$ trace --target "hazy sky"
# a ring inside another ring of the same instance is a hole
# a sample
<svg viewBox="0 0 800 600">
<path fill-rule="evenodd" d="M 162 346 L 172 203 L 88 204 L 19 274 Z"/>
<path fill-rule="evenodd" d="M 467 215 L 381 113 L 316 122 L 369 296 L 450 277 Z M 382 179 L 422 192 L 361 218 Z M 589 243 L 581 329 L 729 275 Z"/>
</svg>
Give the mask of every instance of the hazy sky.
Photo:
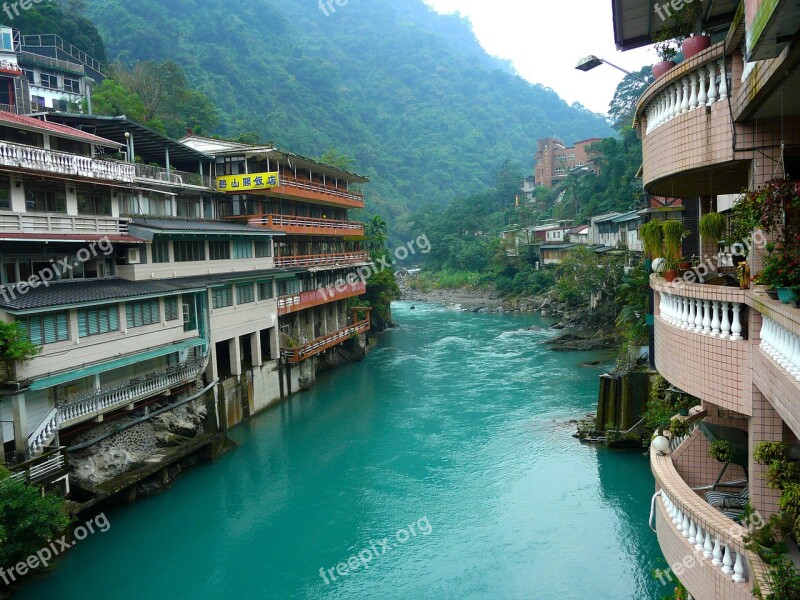
<svg viewBox="0 0 800 600">
<path fill-rule="evenodd" d="M 617 52 L 614 44 L 610 0 L 424 0 L 440 13 L 460 12 L 472 21 L 476 36 L 489 54 L 512 61 L 519 74 L 527 80 L 552 88 L 569 103 L 577 101 L 593 111 L 605 114 L 616 87 L 624 74 L 604 64 L 590 72 L 577 71 L 574 67 L 581 57 L 594 54 L 628 70 L 634 71 L 657 60 L 652 49 L 642 49 L 623 53 Z"/>
</svg>

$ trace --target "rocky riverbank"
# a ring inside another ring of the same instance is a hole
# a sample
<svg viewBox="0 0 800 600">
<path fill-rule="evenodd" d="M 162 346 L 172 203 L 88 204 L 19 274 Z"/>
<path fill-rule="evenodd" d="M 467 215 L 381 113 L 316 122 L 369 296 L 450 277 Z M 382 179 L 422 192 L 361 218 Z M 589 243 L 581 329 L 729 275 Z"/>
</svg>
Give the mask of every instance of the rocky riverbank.
<svg viewBox="0 0 800 600">
<path fill-rule="evenodd" d="M 546 342 L 555 351 L 576 351 L 609 350 L 615 348 L 616 342 L 613 333 L 604 334 L 596 325 L 598 310 L 593 311 L 588 308 L 570 312 L 565 304 L 557 302 L 547 295 L 509 300 L 501 297 L 491 289 L 479 288 L 437 289 L 423 291 L 411 288 L 402 277 L 398 282 L 401 292 L 401 299 L 408 302 L 441 304 L 456 310 L 480 313 L 538 313 L 543 317 L 553 319 L 552 330 L 566 330 L 562 335 Z"/>
</svg>

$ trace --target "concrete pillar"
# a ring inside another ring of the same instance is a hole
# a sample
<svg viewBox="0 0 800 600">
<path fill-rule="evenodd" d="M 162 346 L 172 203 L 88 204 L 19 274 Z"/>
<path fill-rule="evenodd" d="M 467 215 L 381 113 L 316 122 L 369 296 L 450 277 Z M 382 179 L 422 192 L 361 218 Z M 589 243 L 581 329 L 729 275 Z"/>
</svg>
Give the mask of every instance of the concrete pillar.
<svg viewBox="0 0 800 600">
<path fill-rule="evenodd" d="M 25 197 L 22 178 L 11 177 L 10 182 L 10 195 L 11 211 L 18 213 L 22 213 L 26 212 L 26 208 Z M 18 182 L 21 187 L 16 187 Z"/>
<path fill-rule="evenodd" d="M 19 393 L 12 396 L 12 405 L 14 428 L 15 441 L 17 460 L 24 461 L 29 458 L 27 441 L 29 432 L 24 393 Z"/>
<path fill-rule="evenodd" d="M 214 343 L 209 343 L 209 370 L 210 368 L 209 377 L 209 382 L 219 378 L 219 370 L 217 362 L 216 347 Z"/>
<path fill-rule="evenodd" d="M 260 367 L 263 363 L 261 349 L 261 343 L 260 336 L 259 332 L 250 333 L 251 352 L 253 360 L 253 367 Z"/>
<path fill-rule="evenodd" d="M 76 189 L 76 184 L 72 182 L 66 182 L 65 186 L 66 200 L 66 214 L 71 215 L 78 215 L 78 203 Z"/>
<path fill-rule="evenodd" d="M 240 376 L 242 373 L 242 364 L 241 350 L 239 342 L 239 336 L 229 340 L 229 349 L 231 364 L 231 371 L 234 376 Z"/>
<path fill-rule="evenodd" d="M 271 360 L 276 360 L 280 358 L 279 337 L 278 327 L 276 326 L 269 329 L 271 356 Z"/>
</svg>

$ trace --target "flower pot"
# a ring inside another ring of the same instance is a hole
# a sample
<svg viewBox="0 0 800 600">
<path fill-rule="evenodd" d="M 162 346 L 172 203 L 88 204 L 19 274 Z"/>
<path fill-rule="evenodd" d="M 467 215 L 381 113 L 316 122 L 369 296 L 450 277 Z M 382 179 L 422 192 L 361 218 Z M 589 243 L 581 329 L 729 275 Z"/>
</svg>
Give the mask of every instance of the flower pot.
<svg viewBox="0 0 800 600">
<path fill-rule="evenodd" d="M 664 279 L 668 282 L 673 282 L 678 276 L 678 271 L 674 269 L 668 269 L 664 271 Z"/>
<path fill-rule="evenodd" d="M 686 60 L 687 60 L 711 46 L 711 37 L 704 35 L 696 35 L 685 39 L 682 44 L 682 51 Z"/>
<path fill-rule="evenodd" d="M 674 67 L 675 67 L 677 63 L 673 61 L 660 61 L 662 62 L 655 63 L 652 68 L 654 79 L 658 79 L 665 74 Z"/>
<path fill-rule="evenodd" d="M 774 289 L 771 289 L 767 291 L 767 293 L 768 297 L 774 300 L 779 300 L 778 291 Z"/>
<path fill-rule="evenodd" d="M 760 284 L 754 284 L 753 286 L 753 290 L 755 293 L 764 294 L 768 293 L 772 286 Z"/>
<path fill-rule="evenodd" d="M 679 415 L 682 416 L 688 416 L 689 412 L 689 409 L 687 408 L 680 408 L 678 412 Z"/>
<path fill-rule="evenodd" d="M 797 295 L 795 293 L 791 288 L 778 288 L 778 298 L 781 302 L 785 304 L 789 304 L 793 302 L 797 299 Z"/>
<path fill-rule="evenodd" d="M 685 261 L 678 263 L 678 266 L 679 270 L 685 271 L 690 269 L 691 267 L 691 261 Z"/>
</svg>

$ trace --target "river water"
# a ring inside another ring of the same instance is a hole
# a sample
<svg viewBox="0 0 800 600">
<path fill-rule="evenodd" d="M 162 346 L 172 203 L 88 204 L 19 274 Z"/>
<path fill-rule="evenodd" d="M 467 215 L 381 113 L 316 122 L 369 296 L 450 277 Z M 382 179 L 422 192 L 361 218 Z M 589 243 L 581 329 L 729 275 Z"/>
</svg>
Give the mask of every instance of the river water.
<svg viewBox="0 0 800 600">
<path fill-rule="evenodd" d="M 657 599 L 667 593 L 650 574 L 662 564 L 655 537 L 646 524 L 654 484 L 646 459 L 636 452 L 625 453 L 579 445 L 568 421 L 595 409 L 599 376 L 609 365 L 583 368 L 580 364 L 598 357 L 590 353 L 554 353 L 542 344 L 552 333 L 525 330 L 532 325 L 548 325 L 537 317 L 452 312 L 436 306 L 398 303 L 394 314 L 401 327 L 380 336 L 367 360 L 321 376 L 317 386 L 252 419 L 231 434 L 240 447 L 213 464 L 201 466 L 183 475 L 167 493 L 105 511 L 111 529 L 88 536 L 50 572 L 30 578 L 15 597 L 26 599 L 95 600 L 122 599 L 540 599 Z"/>
</svg>

